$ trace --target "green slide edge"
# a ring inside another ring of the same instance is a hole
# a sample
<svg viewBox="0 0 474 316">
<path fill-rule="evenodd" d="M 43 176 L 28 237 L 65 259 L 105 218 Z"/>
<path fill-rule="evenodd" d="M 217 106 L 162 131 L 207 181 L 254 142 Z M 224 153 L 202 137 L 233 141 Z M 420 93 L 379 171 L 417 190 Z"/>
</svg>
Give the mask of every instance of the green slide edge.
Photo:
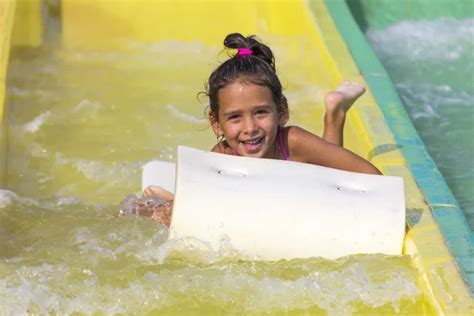
<svg viewBox="0 0 474 316">
<path fill-rule="evenodd" d="M 469 288 L 472 296 L 474 293 L 474 234 L 470 229 L 464 214 L 436 165 L 426 150 L 424 144 L 413 125 L 403 105 L 387 72 L 369 45 L 349 9 L 345 0 L 325 0 L 326 5 L 335 23 L 351 54 L 370 87 L 376 100 L 382 111 L 391 131 L 399 145 L 418 186 L 425 197 L 449 249 L 460 269 L 464 279 Z"/>
</svg>

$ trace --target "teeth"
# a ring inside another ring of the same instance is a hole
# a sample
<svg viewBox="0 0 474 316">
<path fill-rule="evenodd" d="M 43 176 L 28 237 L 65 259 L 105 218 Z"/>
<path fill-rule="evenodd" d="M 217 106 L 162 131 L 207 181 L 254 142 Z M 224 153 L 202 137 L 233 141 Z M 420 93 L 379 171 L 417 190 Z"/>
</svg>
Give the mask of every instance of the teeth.
<svg viewBox="0 0 474 316">
<path fill-rule="evenodd" d="M 253 144 L 251 145 L 259 143 L 261 140 L 261 138 L 260 138 L 258 139 L 257 139 L 249 141 L 244 141 L 244 143 L 249 144 Z"/>
</svg>

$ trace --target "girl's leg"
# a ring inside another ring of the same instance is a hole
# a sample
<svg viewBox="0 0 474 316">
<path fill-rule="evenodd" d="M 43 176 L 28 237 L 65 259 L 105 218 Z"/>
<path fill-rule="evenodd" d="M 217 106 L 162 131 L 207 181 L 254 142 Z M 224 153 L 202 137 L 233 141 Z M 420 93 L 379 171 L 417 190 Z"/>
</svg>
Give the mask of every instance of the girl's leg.
<svg viewBox="0 0 474 316">
<path fill-rule="evenodd" d="M 324 127 L 323 138 L 327 141 L 340 146 L 343 146 L 343 130 L 347 112 L 355 101 L 365 92 L 365 88 L 362 84 L 344 81 L 333 91 L 327 94 L 325 98 L 326 112 L 324 119 Z"/>
</svg>

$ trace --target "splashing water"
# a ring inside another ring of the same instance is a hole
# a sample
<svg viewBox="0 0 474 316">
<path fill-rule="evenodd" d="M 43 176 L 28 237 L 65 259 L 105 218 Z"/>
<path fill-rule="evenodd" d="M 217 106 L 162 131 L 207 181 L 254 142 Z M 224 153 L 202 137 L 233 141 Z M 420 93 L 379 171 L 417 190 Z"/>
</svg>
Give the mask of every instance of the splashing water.
<svg viewBox="0 0 474 316">
<path fill-rule="evenodd" d="M 223 239 L 218 249 L 212 249 L 206 241 L 168 238 L 168 230 L 151 219 L 132 216 L 117 217 L 119 200 L 139 189 L 141 166 L 151 159 L 174 160 L 176 144 L 181 144 L 210 149 L 214 139 L 203 120 L 203 105 L 198 105 L 195 96 L 210 71 L 208 65 L 214 65 L 218 50 L 195 43 L 164 42 L 150 45 L 134 43 L 124 52 L 65 51 L 53 45 L 36 50 L 13 52 L 9 70 L 7 102 L 12 113 L 9 121 L 10 145 L 8 175 L 9 190 L 0 190 L 0 313 L 8 315 L 30 314 L 148 314 L 257 314 L 268 313 L 348 315 L 354 313 L 421 313 L 426 301 L 418 286 L 418 275 L 407 256 L 360 255 L 331 260 L 316 258 L 264 262 L 245 257 L 232 248 L 232 240 Z M 308 104 L 320 91 L 305 81 L 313 74 L 304 72 L 299 60 L 291 62 L 282 58 L 280 65 L 295 77 L 282 77 L 288 84 L 294 117 L 314 117 Z M 187 72 L 176 72 L 172 65 L 181 65 Z M 282 45 L 275 50 L 285 52 Z"/>
<path fill-rule="evenodd" d="M 190 312 L 265 313 L 306 311 L 342 315 L 365 311 L 396 312 L 416 311 L 423 297 L 416 284 L 416 271 L 410 264 L 410 258 L 402 256 L 362 255 L 330 260 L 319 258 L 287 260 L 264 262 L 247 259 L 231 249 L 228 243 L 223 243 L 219 249 L 210 249 L 203 240 L 203 247 L 191 247 L 185 239 L 167 240 L 168 231 L 151 220 L 133 217 L 116 218 L 111 215 L 118 209 L 114 206 L 88 205 L 74 199 L 63 198 L 36 200 L 20 197 L 9 191 L 0 191 L 0 200 L 3 206 L 0 211 L 2 242 L 0 249 L 0 298 L 8 304 L 2 304 L 4 314 L 43 313 L 128 313 L 169 312 L 179 314 Z"/>
<path fill-rule="evenodd" d="M 474 230 L 474 163 L 472 158 L 474 154 L 474 85 L 474 19 L 457 20 L 452 18 L 442 18 L 432 21 L 402 21 L 382 30 L 368 29 L 366 36 L 389 73 L 416 128 L 424 142 L 428 151 L 436 163 L 461 206 L 472 229 Z"/>
</svg>

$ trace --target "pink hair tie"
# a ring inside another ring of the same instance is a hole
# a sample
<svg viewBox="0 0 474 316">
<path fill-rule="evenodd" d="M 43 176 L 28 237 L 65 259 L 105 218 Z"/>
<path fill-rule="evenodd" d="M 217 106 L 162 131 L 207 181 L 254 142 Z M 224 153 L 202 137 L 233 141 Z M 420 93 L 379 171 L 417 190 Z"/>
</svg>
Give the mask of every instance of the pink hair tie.
<svg viewBox="0 0 474 316">
<path fill-rule="evenodd" d="M 250 49 L 244 48 L 238 48 L 238 50 L 237 55 L 240 56 L 252 55 L 253 53 L 254 52 Z"/>
</svg>

